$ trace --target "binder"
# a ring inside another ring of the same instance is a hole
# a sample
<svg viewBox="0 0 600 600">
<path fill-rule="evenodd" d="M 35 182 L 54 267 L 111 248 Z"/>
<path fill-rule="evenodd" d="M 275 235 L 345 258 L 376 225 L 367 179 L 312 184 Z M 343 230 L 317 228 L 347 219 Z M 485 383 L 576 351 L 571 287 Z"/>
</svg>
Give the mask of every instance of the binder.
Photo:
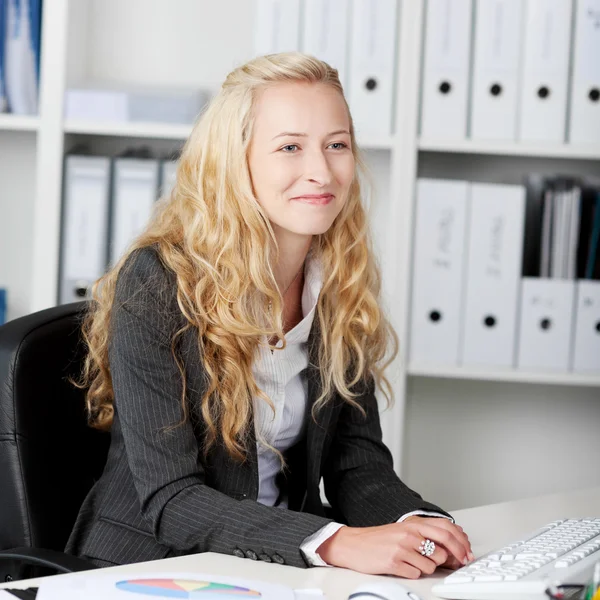
<svg viewBox="0 0 600 600">
<path fill-rule="evenodd" d="M 417 198 L 411 317 L 410 336 L 410 360 L 416 364 L 457 365 L 459 355 L 459 337 L 462 330 L 462 312 L 461 308 L 464 270 L 465 237 L 468 202 L 468 183 L 461 181 L 419 179 L 417 183 Z"/>
<path fill-rule="evenodd" d="M 159 161 L 154 159 L 122 157 L 114 159 L 114 172 L 112 192 L 110 235 L 110 263 L 114 265 L 147 224 L 152 213 L 158 192 Z"/>
<path fill-rule="evenodd" d="M 570 363 L 573 326 L 573 315 L 575 291 L 575 282 L 567 280 L 523 277 L 522 282 L 522 295 L 519 325 L 518 360 L 518 368 L 553 371 L 568 371 Z"/>
<path fill-rule="evenodd" d="M 470 129 L 471 138 L 481 140 L 516 140 L 518 81 L 521 39 L 522 3 L 514 0 L 476 0 L 474 57 Z"/>
<path fill-rule="evenodd" d="M 569 142 L 576 144 L 598 144 L 600 137 L 600 65 L 598 61 L 600 54 L 600 0 L 577 0 L 575 14 L 575 27 L 573 55 L 569 136 Z"/>
<path fill-rule="evenodd" d="M 348 0 L 304 0 L 304 14 L 302 30 L 302 51 L 323 60 L 338 71 L 338 75 L 344 89 L 346 88 L 347 54 L 349 19 L 350 14 Z"/>
<path fill-rule="evenodd" d="M 388 135 L 392 133 L 392 127 L 395 72 L 395 57 L 397 13 L 397 0 L 353 0 L 351 13 L 349 79 L 348 97 L 355 130 L 358 135 L 373 134 Z"/>
<path fill-rule="evenodd" d="M 540 274 L 540 269 L 542 249 L 542 234 L 544 211 L 544 201 L 547 185 L 547 181 L 542 175 L 534 173 L 529 175 L 525 181 L 525 220 L 523 240 L 523 249 L 522 276 L 527 277 L 538 277 Z"/>
<path fill-rule="evenodd" d="M 574 372 L 582 373 L 591 372 L 600 372 L 600 281 L 582 280 L 576 283 L 576 315 L 572 364 L 571 367 Z"/>
<path fill-rule="evenodd" d="M 5 83 L 5 48 L 6 20 L 7 0 L 0 0 L 0 113 L 7 111 L 8 106 Z"/>
<path fill-rule="evenodd" d="M 261 55 L 292 51 L 298 51 L 300 47 L 300 0 L 257 0 L 255 32 L 255 55 Z"/>
<path fill-rule="evenodd" d="M 522 250 L 525 208 L 525 190 L 523 186 L 512 185 L 472 184 L 470 188 L 470 212 L 468 230 L 467 266 L 465 279 L 464 328 L 461 363 L 465 365 L 481 365 L 499 367 L 513 367 L 516 361 L 515 352 L 517 318 L 520 289 Z"/>
<path fill-rule="evenodd" d="M 7 290 L 0 287 L 0 325 L 6 324 L 7 320 Z"/>
<path fill-rule="evenodd" d="M 6 91 L 11 112 L 23 115 L 32 115 L 37 113 L 38 99 L 38 88 L 40 47 L 41 0 L 7 0 L 5 60 L 4 68 Z"/>
<path fill-rule="evenodd" d="M 519 141 L 563 143 L 566 139 L 566 129 L 569 65 L 571 42 L 572 0 L 526 0 L 525 11 L 523 71 L 521 80 L 518 137 Z"/>
<path fill-rule="evenodd" d="M 161 162 L 160 179 L 160 197 L 170 196 L 176 182 L 177 166 L 177 161 L 169 160 L 164 160 Z"/>
<path fill-rule="evenodd" d="M 60 260 L 59 303 L 68 303 L 82 300 L 90 295 L 92 284 L 103 275 L 107 261 L 107 241 L 111 170 L 110 158 L 74 155 L 65 158 L 63 193 L 61 258 Z"/>
<path fill-rule="evenodd" d="M 421 136 L 434 138 L 465 139 L 467 134 L 467 121 L 473 4 L 472 0 L 429 0 L 427 4 L 426 17 L 421 121 Z"/>
</svg>

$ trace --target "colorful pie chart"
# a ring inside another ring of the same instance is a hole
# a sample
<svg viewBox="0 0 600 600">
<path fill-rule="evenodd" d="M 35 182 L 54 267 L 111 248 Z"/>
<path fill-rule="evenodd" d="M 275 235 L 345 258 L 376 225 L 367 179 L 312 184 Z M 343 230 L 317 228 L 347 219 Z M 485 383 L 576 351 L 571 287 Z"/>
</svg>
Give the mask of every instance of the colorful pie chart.
<svg viewBox="0 0 600 600">
<path fill-rule="evenodd" d="M 122 591 L 149 596 L 156 598 L 174 598 L 208 600 L 237 600 L 261 598 L 260 592 L 246 588 L 227 584 L 194 580 L 172 579 L 136 579 L 117 582 L 115 587 Z"/>
</svg>

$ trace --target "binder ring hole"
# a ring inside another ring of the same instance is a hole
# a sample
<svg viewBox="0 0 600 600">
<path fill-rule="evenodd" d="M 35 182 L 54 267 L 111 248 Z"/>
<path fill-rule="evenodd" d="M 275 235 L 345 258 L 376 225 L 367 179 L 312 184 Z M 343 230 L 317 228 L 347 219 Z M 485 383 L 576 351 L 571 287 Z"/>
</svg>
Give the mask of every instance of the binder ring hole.
<svg viewBox="0 0 600 600">
<path fill-rule="evenodd" d="M 496 324 L 496 318 L 492 316 L 487 316 L 484 320 L 485 325 L 490 328 L 495 326 Z"/>
<path fill-rule="evenodd" d="M 596 332 L 600 333 L 600 322 L 597 322 L 595 326 L 595 328 Z"/>
<path fill-rule="evenodd" d="M 542 330 L 546 331 L 550 329 L 552 325 L 552 323 L 551 319 L 547 318 L 543 318 L 540 322 L 540 326 Z"/>
<path fill-rule="evenodd" d="M 493 84 L 490 88 L 490 93 L 494 96 L 500 96 L 502 92 L 502 87 L 501 85 L 496 83 L 497 84 Z"/>
<path fill-rule="evenodd" d="M 439 89 L 442 94 L 447 94 L 450 92 L 452 87 L 450 83 L 446 81 L 445 81 L 440 84 Z"/>
<path fill-rule="evenodd" d="M 87 286 L 77 286 L 74 291 L 76 296 L 81 298 L 85 298 L 87 293 Z"/>
<path fill-rule="evenodd" d="M 377 86 L 377 80 L 373 78 L 368 78 L 365 84 L 367 90 L 371 91 L 375 89 Z"/>
<path fill-rule="evenodd" d="M 538 89 L 538 96 L 543 99 L 547 98 L 550 94 L 550 90 L 547 86 L 543 86 Z"/>
<path fill-rule="evenodd" d="M 592 88 L 589 93 L 589 99 L 594 102 L 598 102 L 600 98 L 600 89 L 596 88 Z"/>
<path fill-rule="evenodd" d="M 441 320 L 442 316 L 440 312 L 436 310 L 432 311 L 431 311 L 429 315 L 430 320 L 434 322 L 437 322 Z"/>
</svg>

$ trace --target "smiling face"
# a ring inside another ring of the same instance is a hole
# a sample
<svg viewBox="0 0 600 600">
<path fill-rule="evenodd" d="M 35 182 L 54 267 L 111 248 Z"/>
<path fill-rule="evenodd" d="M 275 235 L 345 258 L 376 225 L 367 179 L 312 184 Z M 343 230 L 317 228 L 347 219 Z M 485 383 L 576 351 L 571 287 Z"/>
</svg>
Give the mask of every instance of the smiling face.
<svg viewBox="0 0 600 600">
<path fill-rule="evenodd" d="M 350 123 L 345 103 L 340 93 L 329 85 L 288 82 L 276 84 L 264 89 L 256 100 L 254 129 L 248 159 L 252 182 L 257 199 L 265 211 L 280 243 L 287 237 L 309 237 L 327 232 L 345 204 L 355 171 L 355 162 L 351 148 Z"/>
</svg>

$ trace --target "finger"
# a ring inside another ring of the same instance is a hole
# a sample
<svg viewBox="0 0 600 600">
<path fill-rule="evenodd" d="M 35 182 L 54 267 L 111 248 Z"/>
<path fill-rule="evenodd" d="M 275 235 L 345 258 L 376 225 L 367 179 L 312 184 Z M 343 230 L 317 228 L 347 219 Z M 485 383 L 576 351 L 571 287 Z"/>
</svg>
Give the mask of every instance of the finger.
<svg viewBox="0 0 600 600">
<path fill-rule="evenodd" d="M 442 565 L 448 561 L 449 555 L 447 551 L 440 545 L 436 545 L 434 552 L 428 558 L 434 562 L 438 566 Z"/>
<path fill-rule="evenodd" d="M 396 565 L 392 570 L 392 574 L 401 577 L 409 579 L 418 579 L 421 575 L 421 571 L 413 566 L 407 563 L 402 561 Z"/>
<path fill-rule="evenodd" d="M 456 533 L 443 527 L 433 526 L 425 523 L 418 525 L 418 531 L 420 535 L 433 541 L 437 544 L 441 544 L 445 549 L 464 565 L 469 561 L 468 553 L 469 549 L 465 547 L 464 541 L 458 537 Z"/>
<path fill-rule="evenodd" d="M 470 560 L 474 560 L 474 556 L 472 552 L 472 548 L 468 537 L 464 531 L 462 527 L 446 519 L 437 519 L 435 523 L 429 523 L 442 528 L 445 529 L 457 537 L 458 540 L 462 542 L 465 548 L 465 551 L 469 559 Z"/>
<path fill-rule="evenodd" d="M 420 570 L 424 574 L 431 575 L 438 566 L 432 555 L 426 557 L 422 552 L 422 543 L 424 540 L 418 536 L 414 535 L 410 535 L 406 538 L 405 547 L 408 551 L 408 555 L 403 558 L 404 561 Z M 441 548 L 441 552 L 447 555 L 445 550 Z M 438 551 L 437 546 L 434 552 Z"/>
<path fill-rule="evenodd" d="M 450 555 L 446 562 L 439 566 L 446 568 L 453 570 L 456 570 L 465 566 L 461 564 L 455 557 Z"/>
<path fill-rule="evenodd" d="M 474 559 L 474 556 L 472 556 L 472 550 L 470 542 L 467 535 L 461 526 L 454 523 L 447 519 L 436 519 L 433 523 L 428 520 L 430 524 L 440 527 L 447 530 L 452 534 L 456 536 L 463 544 L 465 548 L 465 553 L 471 553 L 470 559 Z"/>
<path fill-rule="evenodd" d="M 415 568 L 421 573 L 430 574 L 434 572 L 436 567 L 435 563 L 419 553 L 417 549 L 421 540 L 418 536 L 407 531 L 397 539 L 394 544 L 394 549 L 390 557 L 392 573 L 394 573 L 405 564 L 407 564 Z"/>
<path fill-rule="evenodd" d="M 448 553 L 442 546 L 438 544 L 434 544 L 434 550 L 432 554 L 427 555 L 423 552 L 426 539 L 417 537 L 417 544 L 418 544 L 416 548 L 419 554 L 428 558 L 435 563 L 436 566 L 442 565 L 444 563 L 448 560 Z"/>
</svg>

